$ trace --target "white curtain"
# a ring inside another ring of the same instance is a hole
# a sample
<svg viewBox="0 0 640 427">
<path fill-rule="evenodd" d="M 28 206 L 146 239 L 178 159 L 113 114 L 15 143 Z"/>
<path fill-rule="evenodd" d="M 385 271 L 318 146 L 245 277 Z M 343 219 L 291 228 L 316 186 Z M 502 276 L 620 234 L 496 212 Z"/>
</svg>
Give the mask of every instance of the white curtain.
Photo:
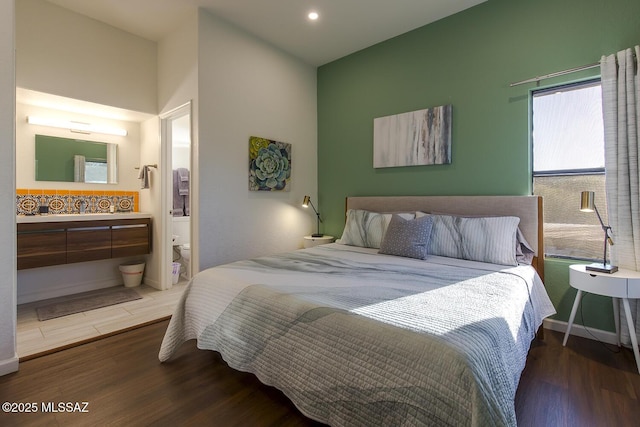
<svg viewBox="0 0 640 427">
<path fill-rule="evenodd" d="M 638 74 L 640 51 L 640 46 L 636 46 L 601 58 L 601 66 L 605 147 L 606 192 L 610 225 L 613 231 L 612 262 L 622 268 L 632 270 L 640 270 L 640 171 L 639 167 L 640 153 L 640 78 Z M 630 300 L 634 315 L 636 332 L 640 331 L 640 304 L 635 300 Z M 625 321 L 622 321 L 622 339 L 625 344 L 629 344 L 629 332 Z"/>
</svg>

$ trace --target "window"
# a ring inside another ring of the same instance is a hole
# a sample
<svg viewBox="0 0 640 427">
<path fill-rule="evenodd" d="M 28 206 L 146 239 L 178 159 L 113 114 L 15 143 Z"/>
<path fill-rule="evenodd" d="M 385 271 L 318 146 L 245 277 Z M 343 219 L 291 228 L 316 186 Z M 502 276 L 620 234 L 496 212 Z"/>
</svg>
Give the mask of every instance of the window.
<svg viewBox="0 0 640 427">
<path fill-rule="evenodd" d="M 95 159 L 97 160 L 90 159 L 85 160 L 85 176 L 84 183 L 107 183 L 107 164 L 106 160 Z"/>
<path fill-rule="evenodd" d="M 544 197 L 545 256 L 566 257 L 589 260 L 602 259 L 603 232 L 596 215 L 579 211 L 581 191 L 594 191 L 596 195 L 596 205 L 605 223 L 608 223 L 605 197 L 604 140 L 600 79 L 533 91 L 532 99 L 533 193 Z"/>
</svg>

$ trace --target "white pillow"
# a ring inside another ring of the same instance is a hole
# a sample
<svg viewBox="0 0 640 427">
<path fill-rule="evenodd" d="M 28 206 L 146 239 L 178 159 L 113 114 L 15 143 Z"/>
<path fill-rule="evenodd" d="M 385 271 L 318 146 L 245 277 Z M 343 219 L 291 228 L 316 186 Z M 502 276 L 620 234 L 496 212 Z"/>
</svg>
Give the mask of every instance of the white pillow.
<svg viewBox="0 0 640 427">
<path fill-rule="evenodd" d="M 450 215 L 431 215 L 433 219 L 433 228 L 430 243 L 429 254 L 505 265 L 518 265 L 516 257 L 516 238 L 520 218 L 512 216 L 492 217 L 466 217 Z"/>
<path fill-rule="evenodd" d="M 379 248 L 393 214 L 389 213 L 380 213 L 363 210 L 356 210 L 348 209 L 345 226 L 342 237 L 336 242 L 347 245 L 371 248 Z M 400 213 L 398 215 L 405 219 L 413 219 L 415 215 L 412 213 Z"/>
</svg>

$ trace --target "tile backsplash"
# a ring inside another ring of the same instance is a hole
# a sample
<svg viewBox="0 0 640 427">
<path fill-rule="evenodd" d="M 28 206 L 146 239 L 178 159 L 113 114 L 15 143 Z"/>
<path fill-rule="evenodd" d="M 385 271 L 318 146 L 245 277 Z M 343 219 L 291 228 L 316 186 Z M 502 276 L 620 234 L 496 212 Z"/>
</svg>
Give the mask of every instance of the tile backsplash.
<svg viewBox="0 0 640 427">
<path fill-rule="evenodd" d="M 139 193 L 135 191 L 91 191 L 44 189 L 16 189 L 16 214 L 35 214 L 39 212 L 40 206 L 48 206 L 50 214 L 71 213 L 80 213 L 80 206 L 84 199 L 85 203 L 85 213 L 108 213 L 110 206 L 114 205 L 116 211 L 139 211 Z"/>
</svg>

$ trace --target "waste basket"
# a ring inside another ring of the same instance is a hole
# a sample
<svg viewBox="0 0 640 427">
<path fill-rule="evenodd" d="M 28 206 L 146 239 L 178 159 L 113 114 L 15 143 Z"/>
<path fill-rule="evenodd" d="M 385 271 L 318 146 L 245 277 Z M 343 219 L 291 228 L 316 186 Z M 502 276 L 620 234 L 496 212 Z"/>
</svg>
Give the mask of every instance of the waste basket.
<svg viewBox="0 0 640 427">
<path fill-rule="evenodd" d="M 119 268 L 123 278 L 124 286 L 127 287 L 135 287 L 140 285 L 142 281 L 143 274 L 145 266 L 145 262 L 133 262 L 120 265 Z"/>
<path fill-rule="evenodd" d="M 172 269 L 172 284 L 175 285 L 178 283 L 180 274 L 181 264 L 177 262 L 173 262 Z"/>
</svg>

